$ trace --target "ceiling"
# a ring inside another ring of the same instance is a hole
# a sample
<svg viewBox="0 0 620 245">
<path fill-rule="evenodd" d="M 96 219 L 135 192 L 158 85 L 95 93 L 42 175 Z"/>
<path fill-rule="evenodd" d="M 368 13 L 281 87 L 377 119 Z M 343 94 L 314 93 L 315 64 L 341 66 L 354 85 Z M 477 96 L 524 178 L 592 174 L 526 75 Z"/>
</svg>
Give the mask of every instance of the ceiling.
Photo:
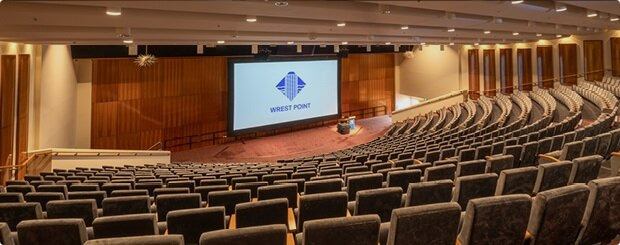
<svg viewBox="0 0 620 245">
<path fill-rule="evenodd" d="M 277 1 L 37 1 L 5 0 L 0 3 L 0 41 L 32 43 L 53 43 L 93 45 L 122 45 L 124 39 L 130 39 L 137 44 L 198 44 L 215 45 L 217 41 L 223 41 L 227 44 L 306 44 L 339 44 L 343 42 L 362 45 L 391 43 L 396 44 L 443 43 L 507 43 L 556 38 L 556 35 L 587 35 L 605 31 L 620 29 L 620 21 L 610 21 L 610 17 L 620 16 L 620 1 L 526 1 L 516 5 L 508 1 L 288 1 L 286 6 L 276 6 Z M 108 7 L 121 8 L 122 16 L 112 16 L 105 14 Z M 586 17 L 588 10 L 600 11 L 596 17 Z M 566 11 L 556 12 L 556 7 L 566 6 Z M 249 17 L 256 17 L 257 21 L 253 23 L 245 21 Z M 347 23 L 343 28 L 336 25 L 341 22 Z M 409 29 L 401 29 L 405 25 Z"/>
</svg>

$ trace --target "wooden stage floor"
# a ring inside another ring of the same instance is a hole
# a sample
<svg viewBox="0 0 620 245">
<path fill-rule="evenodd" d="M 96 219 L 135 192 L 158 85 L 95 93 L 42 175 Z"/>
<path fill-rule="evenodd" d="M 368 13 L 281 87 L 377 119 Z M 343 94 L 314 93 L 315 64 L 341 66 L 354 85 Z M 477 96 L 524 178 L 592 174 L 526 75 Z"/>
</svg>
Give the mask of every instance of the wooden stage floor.
<svg viewBox="0 0 620 245">
<path fill-rule="evenodd" d="M 172 161 L 219 162 L 274 162 L 279 159 L 317 155 L 351 147 L 368 142 L 382 135 L 389 127 L 392 119 L 388 116 L 380 116 L 372 118 L 356 120 L 356 129 L 350 135 L 341 135 L 337 133 L 335 125 L 320 127 L 288 133 L 219 145 L 209 146 L 178 152 L 172 153 Z"/>
</svg>

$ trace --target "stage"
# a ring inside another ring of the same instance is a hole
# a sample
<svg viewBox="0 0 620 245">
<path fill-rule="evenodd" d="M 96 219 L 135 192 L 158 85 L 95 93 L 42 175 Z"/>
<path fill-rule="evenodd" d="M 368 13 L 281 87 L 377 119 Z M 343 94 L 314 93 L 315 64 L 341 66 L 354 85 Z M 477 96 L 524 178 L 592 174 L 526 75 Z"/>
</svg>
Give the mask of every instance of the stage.
<svg viewBox="0 0 620 245">
<path fill-rule="evenodd" d="M 320 127 L 299 131 L 226 144 L 203 147 L 179 152 L 172 153 L 172 162 L 190 161 L 203 162 L 274 162 L 279 159 L 283 159 L 321 154 L 352 147 L 372 140 L 384 134 L 391 124 L 391 118 L 388 116 L 380 116 L 372 118 L 356 120 L 356 128 L 347 135 L 342 135 L 336 132 L 336 125 Z"/>
</svg>

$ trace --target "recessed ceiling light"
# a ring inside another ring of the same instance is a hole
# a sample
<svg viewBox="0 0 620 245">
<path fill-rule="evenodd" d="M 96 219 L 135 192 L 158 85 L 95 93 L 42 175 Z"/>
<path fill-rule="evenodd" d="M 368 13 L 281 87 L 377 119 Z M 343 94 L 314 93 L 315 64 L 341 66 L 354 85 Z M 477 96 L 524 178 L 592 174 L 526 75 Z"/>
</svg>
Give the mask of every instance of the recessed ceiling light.
<svg viewBox="0 0 620 245">
<path fill-rule="evenodd" d="M 490 34 L 492 32 L 490 30 L 486 30 L 482 33 L 486 34 Z"/>
<path fill-rule="evenodd" d="M 385 45 L 391 45 L 391 42 L 386 42 Z"/>
<path fill-rule="evenodd" d="M 537 37 L 541 37 L 543 35 L 541 33 L 537 33 L 536 35 Z"/>
<path fill-rule="evenodd" d="M 246 19 L 246 21 L 252 23 L 257 22 L 257 17 L 255 16 L 247 16 Z"/>
<path fill-rule="evenodd" d="M 519 32 L 513 32 L 512 35 L 515 36 L 519 35 Z"/>
<path fill-rule="evenodd" d="M 426 43 L 425 42 L 421 42 L 420 45 L 426 45 Z"/>
<path fill-rule="evenodd" d="M 112 16 L 118 16 L 122 15 L 122 11 L 121 8 L 115 7 L 108 7 L 106 10 L 106 14 Z"/>
<path fill-rule="evenodd" d="M 345 45 L 349 44 L 348 43 L 347 41 L 344 41 L 340 44 Z"/>
<path fill-rule="evenodd" d="M 513 4 L 519 4 L 525 2 L 522 0 L 516 0 L 511 2 Z"/>
<path fill-rule="evenodd" d="M 587 10 L 587 17 L 590 18 L 598 16 L 598 15 L 597 11 L 593 10 Z"/>
<path fill-rule="evenodd" d="M 400 27 L 401 30 L 405 30 L 409 29 L 409 26 L 405 25 L 404 25 Z"/>
<path fill-rule="evenodd" d="M 455 29 L 453 28 L 449 28 L 448 30 L 447 28 L 447 32 L 455 32 Z"/>
<path fill-rule="evenodd" d="M 556 36 L 557 38 L 561 38 L 563 36 L 561 34 L 557 34 Z"/>
<path fill-rule="evenodd" d="M 454 42 L 450 42 L 449 45 L 452 46 L 454 45 Z"/>
<path fill-rule="evenodd" d="M 476 46 L 478 46 L 480 44 L 477 42 L 473 44 Z"/>
<path fill-rule="evenodd" d="M 614 21 L 618 21 L 619 19 L 619 17 L 617 16 L 611 16 L 609 20 L 613 22 Z"/>
<path fill-rule="evenodd" d="M 276 3 L 275 1 L 275 6 L 282 7 L 288 6 L 289 3 L 285 1 L 277 1 Z"/>
<path fill-rule="evenodd" d="M 223 44 L 226 42 L 223 40 L 219 40 L 218 39 L 217 44 Z"/>
<path fill-rule="evenodd" d="M 340 22 L 336 24 L 336 26 L 341 27 L 345 27 L 346 25 L 346 23 L 344 22 Z"/>
<path fill-rule="evenodd" d="M 567 6 L 563 4 L 557 3 L 556 2 L 555 11 L 558 12 L 562 12 L 567 10 Z"/>
<path fill-rule="evenodd" d="M 128 44 L 132 44 L 133 42 L 133 40 L 131 39 L 127 39 L 123 40 L 123 43 Z"/>
<path fill-rule="evenodd" d="M 290 45 L 294 44 L 294 42 L 293 41 L 289 41 L 289 42 L 286 43 Z"/>
</svg>

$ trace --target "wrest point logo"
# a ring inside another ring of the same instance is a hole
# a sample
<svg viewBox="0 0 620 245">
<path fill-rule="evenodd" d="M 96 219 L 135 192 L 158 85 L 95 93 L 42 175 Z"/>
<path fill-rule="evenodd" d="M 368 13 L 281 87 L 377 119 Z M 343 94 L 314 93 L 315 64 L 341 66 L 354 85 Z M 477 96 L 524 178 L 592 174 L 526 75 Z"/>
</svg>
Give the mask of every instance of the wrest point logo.
<svg viewBox="0 0 620 245">
<path fill-rule="evenodd" d="M 286 96 L 291 102 L 305 86 L 306 85 L 302 79 L 295 74 L 295 72 L 291 71 L 276 85 L 276 88 L 282 92 L 284 96 Z"/>
</svg>

